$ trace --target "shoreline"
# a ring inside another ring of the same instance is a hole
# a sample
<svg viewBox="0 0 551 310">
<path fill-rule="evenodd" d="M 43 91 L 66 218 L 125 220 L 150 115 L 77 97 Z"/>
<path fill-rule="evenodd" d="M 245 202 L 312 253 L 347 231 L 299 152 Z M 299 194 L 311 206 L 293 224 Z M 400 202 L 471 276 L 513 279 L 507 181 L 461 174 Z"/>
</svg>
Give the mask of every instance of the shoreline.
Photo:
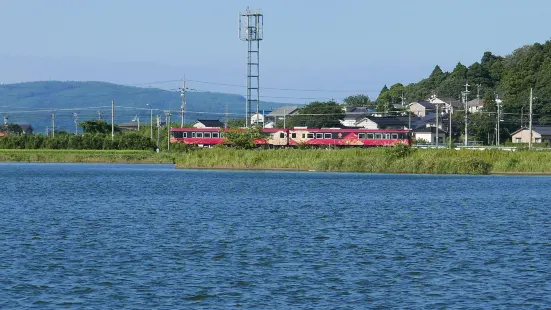
<svg viewBox="0 0 551 310">
<path fill-rule="evenodd" d="M 450 175 L 551 176 L 551 153 L 533 152 L 519 152 L 452 150 L 403 150 L 391 148 L 373 148 L 375 149 L 307 150 L 294 149 L 288 150 L 247 150 L 225 149 L 198 149 L 186 152 L 157 153 L 152 151 L 80 150 L 50 150 L 0 149 L 0 162 L 57 163 L 94 163 L 117 164 L 171 164 L 175 169 L 208 170 L 278 171 L 293 172 L 331 172 L 352 173 Z"/>
</svg>

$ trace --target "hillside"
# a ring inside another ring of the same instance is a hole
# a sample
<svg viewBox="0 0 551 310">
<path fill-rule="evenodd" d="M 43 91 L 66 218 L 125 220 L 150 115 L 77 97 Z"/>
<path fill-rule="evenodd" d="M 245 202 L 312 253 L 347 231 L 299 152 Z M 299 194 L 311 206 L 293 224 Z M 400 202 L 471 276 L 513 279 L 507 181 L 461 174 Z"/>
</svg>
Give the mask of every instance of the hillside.
<svg viewBox="0 0 551 310">
<path fill-rule="evenodd" d="M 530 91 L 532 87 L 535 96 L 534 105 L 534 124 L 551 125 L 551 40 L 543 44 L 537 43 L 520 47 L 507 56 L 498 56 L 488 52 L 484 53 L 480 62 L 476 62 L 467 67 L 459 62 L 451 72 L 445 72 L 437 64 L 429 77 L 415 83 L 404 85 L 397 83 L 388 88 L 384 87 L 378 99 L 380 106 L 387 105 L 400 102 L 403 93 L 409 102 L 426 99 L 435 94 L 439 97 L 445 97 L 457 99 L 461 99 L 461 92 L 465 90 L 466 81 L 470 86 L 469 100 L 476 98 L 478 94 L 486 103 L 483 113 L 473 114 L 469 124 L 471 130 L 469 134 L 474 136 L 479 140 L 486 141 L 488 136 L 493 135 L 496 122 L 496 116 L 491 114 L 496 112 L 495 97 L 497 93 L 503 101 L 502 130 L 502 137 L 508 138 L 510 133 L 519 128 L 521 123 L 521 115 L 525 116 L 522 124 L 526 124 Z M 457 111 L 456 126 L 463 127 L 461 111 Z"/>
<path fill-rule="evenodd" d="M 146 104 L 150 104 L 155 109 L 153 114 L 163 114 L 163 110 L 172 110 L 174 115 L 180 109 L 181 97 L 179 92 L 152 88 L 145 88 L 126 86 L 103 82 L 45 81 L 0 85 L 0 111 L 9 114 L 9 122 L 20 123 L 31 123 L 37 131 L 43 131 L 50 123 L 50 110 L 56 110 L 57 129 L 74 130 L 73 113 L 77 111 L 80 120 L 98 118 L 97 110 L 102 110 L 104 117 L 110 117 L 110 104 L 114 99 L 116 107 L 116 122 L 129 122 L 136 115 L 140 116 L 142 121 L 149 121 L 150 112 Z M 230 118 L 242 118 L 245 110 L 245 98 L 241 95 L 207 92 L 187 92 L 186 122 L 201 118 L 224 118 L 226 103 Z M 269 109 L 285 105 L 281 103 L 261 102 L 261 108 Z M 179 116 L 173 115 L 173 121 Z"/>
</svg>

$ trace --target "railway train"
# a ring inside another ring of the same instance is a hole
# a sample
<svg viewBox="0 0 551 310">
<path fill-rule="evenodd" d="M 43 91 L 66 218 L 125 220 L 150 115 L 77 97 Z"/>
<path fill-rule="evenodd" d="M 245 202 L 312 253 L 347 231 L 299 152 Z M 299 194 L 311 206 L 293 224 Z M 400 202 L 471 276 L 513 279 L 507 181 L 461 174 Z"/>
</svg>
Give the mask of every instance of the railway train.
<svg viewBox="0 0 551 310">
<path fill-rule="evenodd" d="M 411 145 L 411 137 L 408 130 L 391 129 L 387 130 L 327 128 L 314 129 L 314 128 L 295 127 L 291 129 L 273 128 L 268 128 L 260 129 L 261 138 L 254 141 L 257 146 L 273 148 L 280 147 L 295 147 L 300 146 L 323 147 L 370 147 L 393 146 L 397 144 L 402 144 Z M 171 135 L 170 139 L 171 143 L 182 143 L 204 147 L 210 147 L 216 145 L 225 144 L 227 140 L 223 134 L 230 129 L 219 128 L 171 128 Z"/>
</svg>

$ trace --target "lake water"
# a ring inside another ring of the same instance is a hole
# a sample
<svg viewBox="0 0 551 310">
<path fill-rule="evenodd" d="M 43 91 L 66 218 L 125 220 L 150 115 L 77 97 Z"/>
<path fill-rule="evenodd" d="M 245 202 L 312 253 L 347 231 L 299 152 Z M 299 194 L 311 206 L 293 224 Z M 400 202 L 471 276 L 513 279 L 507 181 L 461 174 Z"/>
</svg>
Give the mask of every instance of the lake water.
<svg viewBox="0 0 551 310">
<path fill-rule="evenodd" d="M 360 174 L 175 170 L 170 165 L 121 165 L 0 163 L 0 308 L 61 308 L 224 309 L 240 307 L 246 309 L 334 308 L 343 309 L 374 308 L 542 308 L 551 306 L 551 177 L 377 175 Z"/>
</svg>

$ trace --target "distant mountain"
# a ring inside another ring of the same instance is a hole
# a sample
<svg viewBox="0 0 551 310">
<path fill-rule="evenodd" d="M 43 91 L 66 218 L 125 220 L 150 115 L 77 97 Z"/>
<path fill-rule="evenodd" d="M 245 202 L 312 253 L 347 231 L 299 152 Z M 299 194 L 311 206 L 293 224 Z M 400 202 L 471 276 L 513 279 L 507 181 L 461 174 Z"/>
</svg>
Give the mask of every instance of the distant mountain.
<svg viewBox="0 0 551 310">
<path fill-rule="evenodd" d="M 77 112 L 79 121 L 98 118 L 98 111 L 103 111 L 103 118 L 110 119 L 111 115 L 110 102 L 115 100 L 115 123 L 131 121 L 135 115 L 139 116 L 142 122 L 150 122 L 150 110 L 146 104 L 150 104 L 153 108 L 153 114 L 164 115 L 164 110 L 172 110 L 172 121 L 179 121 L 179 113 L 181 102 L 181 97 L 179 91 L 171 91 L 154 88 L 144 88 L 120 85 L 105 82 L 49 81 L 20 83 L 0 85 L 0 111 L 9 116 L 9 122 L 18 123 L 31 123 L 36 131 L 44 132 L 46 126 L 50 126 L 51 110 L 56 112 L 56 127 L 60 130 L 74 130 L 73 113 Z M 199 119 L 224 119 L 227 105 L 229 118 L 243 118 L 245 113 L 245 98 L 239 95 L 209 92 L 186 92 L 186 123 Z M 267 110 L 287 105 L 283 103 L 261 102 L 260 108 Z"/>
</svg>

